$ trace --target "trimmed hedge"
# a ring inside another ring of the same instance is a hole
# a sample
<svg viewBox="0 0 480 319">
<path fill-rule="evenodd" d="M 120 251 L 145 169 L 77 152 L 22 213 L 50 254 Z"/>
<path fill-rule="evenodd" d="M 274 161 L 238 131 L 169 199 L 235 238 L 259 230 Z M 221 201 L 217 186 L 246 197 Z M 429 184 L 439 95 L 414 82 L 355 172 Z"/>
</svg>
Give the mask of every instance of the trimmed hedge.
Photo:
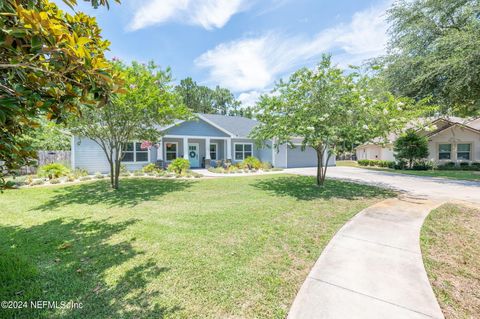
<svg viewBox="0 0 480 319">
<path fill-rule="evenodd" d="M 395 164 L 395 162 L 394 161 L 378 160 L 369 160 L 365 159 L 363 160 L 358 160 L 357 163 L 361 166 L 384 167 L 393 168 L 394 168 Z"/>
</svg>

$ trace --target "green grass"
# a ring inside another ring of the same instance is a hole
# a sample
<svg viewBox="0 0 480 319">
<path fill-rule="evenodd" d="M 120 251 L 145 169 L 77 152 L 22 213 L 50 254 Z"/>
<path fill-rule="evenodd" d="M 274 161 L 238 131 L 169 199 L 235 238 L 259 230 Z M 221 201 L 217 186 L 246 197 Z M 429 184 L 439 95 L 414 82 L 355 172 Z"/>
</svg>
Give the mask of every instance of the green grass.
<svg viewBox="0 0 480 319">
<path fill-rule="evenodd" d="M 10 310 L 0 309 L 0 317 L 35 318 L 284 318 L 299 288 L 324 247 L 339 228 L 360 210 L 392 194 L 387 191 L 364 185 L 328 180 L 325 189 L 316 188 L 313 178 L 283 175 L 189 180 L 127 179 L 121 181 L 121 190 L 109 191 L 107 180 L 68 186 L 55 186 L 5 191 L 0 198 L 0 300 L 37 300 L 82 302 L 83 308 L 74 310 Z"/>
<path fill-rule="evenodd" d="M 409 175 L 421 176 L 436 177 L 440 177 L 449 179 L 464 180 L 476 181 L 480 181 L 480 171 L 470 171 L 448 170 L 429 170 L 425 171 L 409 170 L 396 170 L 387 168 L 369 167 L 359 166 L 360 168 L 372 170 L 383 171 L 394 173 Z"/>
<path fill-rule="evenodd" d="M 337 160 L 336 162 L 336 166 L 345 167 L 360 167 L 357 162 L 358 161 L 348 160 Z"/>
<path fill-rule="evenodd" d="M 477 318 L 480 313 L 480 258 L 479 254 L 480 240 L 480 210 L 458 205 L 446 204 L 431 212 L 423 225 L 421 233 L 421 247 L 425 266 L 434 291 L 446 318 Z"/>
</svg>

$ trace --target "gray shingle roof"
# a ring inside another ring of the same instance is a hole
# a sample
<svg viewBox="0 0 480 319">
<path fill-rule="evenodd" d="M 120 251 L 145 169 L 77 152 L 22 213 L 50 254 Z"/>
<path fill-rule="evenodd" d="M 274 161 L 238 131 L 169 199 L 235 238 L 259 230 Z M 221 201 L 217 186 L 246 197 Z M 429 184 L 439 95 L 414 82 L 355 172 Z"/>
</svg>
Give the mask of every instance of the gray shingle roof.
<svg viewBox="0 0 480 319">
<path fill-rule="evenodd" d="M 199 115 L 210 121 L 216 125 L 233 134 L 237 137 L 247 137 L 255 126 L 259 123 L 255 120 L 239 116 L 230 116 L 215 114 L 205 114 L 201 113 Z"/>
</svg>

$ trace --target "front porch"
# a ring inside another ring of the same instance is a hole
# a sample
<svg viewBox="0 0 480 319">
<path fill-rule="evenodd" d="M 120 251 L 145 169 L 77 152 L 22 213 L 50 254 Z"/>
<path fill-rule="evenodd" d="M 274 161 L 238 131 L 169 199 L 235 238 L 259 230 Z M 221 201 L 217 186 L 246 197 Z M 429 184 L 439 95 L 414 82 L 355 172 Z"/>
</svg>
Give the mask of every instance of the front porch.
<svg viewBox="0 0 480 319">
<path fill-rule="evenodd" d="M 209 168 L 212 161 L 223 161 L 225 160 L 232 161 L 232 139 L 228 137 L 191 136 L 166 135 L 158 142 L 159 146 L 157 149 L 157 162 L 159 166 L 166 167 L 172 161 L 177 158 L 183 158 L 188 159 L 192 168 Z"/>
</svg>

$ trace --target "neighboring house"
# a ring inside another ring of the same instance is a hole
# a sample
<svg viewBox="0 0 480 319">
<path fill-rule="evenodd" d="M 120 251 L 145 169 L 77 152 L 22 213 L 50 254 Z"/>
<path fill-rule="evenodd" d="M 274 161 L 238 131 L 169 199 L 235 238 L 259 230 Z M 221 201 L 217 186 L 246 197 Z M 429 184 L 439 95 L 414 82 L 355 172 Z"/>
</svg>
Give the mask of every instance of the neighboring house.
<svg viewBox="0 0 480 319">
<path fill-rule="evenodd" d="M 317 166 L 317 156 L 315 150 L 308 148 L 302 151 L 300 145 L 302 140 L 296 140 L 296 147 L 292 148 L 282 144 L 277 151 L 270 147 L 257 148 L 253 140 L 248 137 L 253 128 L 259 123 L 254 120 L 237 116 L 227 116 L 212 114 L 197 114 L 198 119 L 190 121 L 180 121 L 168 127 L 159 128 L 163 133 L 162 139 L 156 142 L 156 146 L 148 150 L 140 148 L 141 141 L 132 142 L 127 145 L 123 162 L 129 170 L 137 170 L 149 163 L 156 163 L 165 167 L 173 160 L 180 157 L 188 159 L 192 168 L 209 167 L 212 161 L 229 160 L 234 163 L 243 161 L 247 156 L 254 156 L 265 162 L 270 162 L 275 167 L 287 168 Z M 74 136 L 72 140 L 72 167 L 85 169 L 91 173 L 96 172 L 109 173 L 109 165 L 101 148 L 91 139 Z M 333 155 L 328 165 L 336 165 Z M 268 146 L 272 145 L 272 141 L 267 141 Z"/>
<path fill-rule="evenodd" d="M 440 164 L 448 162 L 469 162 L 480 161 L 480 118 L 474 120 L 470 120 L 454 117 L 447 118 L 439 118 L 434 120 L 430 120 L 432 129 L 430 130 L 418 130 L 418 133 L 427 137 L 428 141 L 429 155 L 427 159 L 436 162 Z M 384 160 L 394 160 L 393 144 L 398 136 L 391 134 L 385 144 L 380 144 L 378 140 L 358 146 L 356 150 L 357 159 Z"/>
</svg>

